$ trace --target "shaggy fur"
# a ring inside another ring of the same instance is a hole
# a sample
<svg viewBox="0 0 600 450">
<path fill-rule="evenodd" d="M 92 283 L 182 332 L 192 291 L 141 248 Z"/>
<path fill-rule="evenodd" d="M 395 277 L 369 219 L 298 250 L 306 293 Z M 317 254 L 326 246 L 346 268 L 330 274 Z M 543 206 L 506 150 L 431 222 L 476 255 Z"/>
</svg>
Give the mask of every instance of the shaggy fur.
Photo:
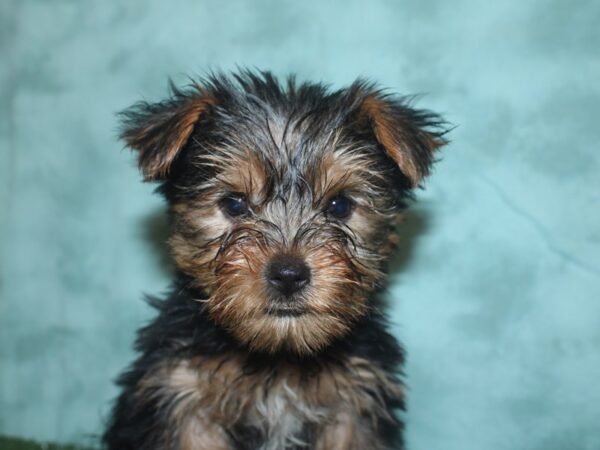
<svg viewBox="0 0 600 450">
<path fill-rule="evenodd" d="M 402 387 L 397 375 L 403 357 L 401 348 L 387 330 L 378 295 L 386 283 L 386 264 L 397 242 L 396 226 L 410 193 L 430 171 L 436 149 L 443 145 L 443 122 L 436 114 L 411 107 L 407 97 L 390 97 L 371 84 L 360 80 L 345 89 L 333 91 L 320 84 L 297 84 L 292 77 L 283 85 L 268 73 L 241 72 L 230 77 L 216 74 L 181 91 L 173 87 L 171 98 L 157 104 L 139 103 L 123 113 L 123 140 L 138 153 L 140 169 L 147 181 L 158 181 L 169 206 L 171 225 L 169 246 L 177 268 L 177 278 L 170 298 L 151 301 L 160 313 L 139 335 L 137 346 L 140 356 L 118 382 L 123 387 L 103 440 L 109 450 L 248 449 L 275 450 L 294 449 L 401 449 L 401 426 L 393 411 L 403 405 Z"/>
</svg>

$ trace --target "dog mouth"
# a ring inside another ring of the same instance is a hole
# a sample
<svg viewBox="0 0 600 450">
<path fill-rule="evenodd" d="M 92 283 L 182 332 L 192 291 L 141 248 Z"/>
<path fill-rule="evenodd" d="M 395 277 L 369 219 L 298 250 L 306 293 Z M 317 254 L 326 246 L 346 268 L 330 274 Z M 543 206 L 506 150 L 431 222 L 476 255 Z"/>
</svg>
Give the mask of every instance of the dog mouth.
<svg viewBox="0 0 600 450">
<path fill-rule="evenodd" d="M 278 317 L 298 317 L 303 315 L 307 312 L 305 307 L 301 305 L 297 304 L 275 304 L 265 309 L 265 313 L 268 315 Z"/>
</svg>

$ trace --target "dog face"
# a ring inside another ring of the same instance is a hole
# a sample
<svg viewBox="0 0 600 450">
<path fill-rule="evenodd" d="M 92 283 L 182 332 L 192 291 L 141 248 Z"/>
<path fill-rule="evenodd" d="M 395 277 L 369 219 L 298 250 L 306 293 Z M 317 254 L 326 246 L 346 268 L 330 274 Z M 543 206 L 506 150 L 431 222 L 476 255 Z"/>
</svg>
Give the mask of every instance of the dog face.
<svg viewBox="0 0 600 450">
<path fill-rule="evenodd" d="M 301 354 L 316 352 L 344 333 L 371 307 L 369 295 L 384 284 L 386 262 L 396 241 L 395 226 L 407 195 L 429 173 L 434 151 L 444 143 L 439 116 L 410 108 L 403 99 L 391 99 L 365 82 L 358 81 L 348 88 L 333 92 L 318 84 L 297 84 L 291 79 L 283 87 L 269 73 L 243 73 L 232 77 L 216 76 L 181 91 L 174 88 L 171 98 L 158 104 L 140 103 L 123 113 L 123 137 L 129 146 L 139 152 L 139 165 L 147 181 L 160 181 L 173 219 L 169 243 L 177 268 L 189 276 L 205 294 L 205 306 L 213 320 L 252 350 L 271 352 L 286 350 Z"/>
</svg>

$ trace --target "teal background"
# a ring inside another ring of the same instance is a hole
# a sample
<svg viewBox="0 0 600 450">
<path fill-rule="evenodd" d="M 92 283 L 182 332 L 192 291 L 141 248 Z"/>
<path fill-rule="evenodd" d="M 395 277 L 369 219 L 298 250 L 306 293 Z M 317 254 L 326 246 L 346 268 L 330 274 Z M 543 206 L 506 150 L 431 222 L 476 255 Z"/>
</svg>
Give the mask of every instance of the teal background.
<svg viewBox="0 0 600 450">
<path fill-rule="evenodd" d="M 246 65 L 342 86 L 362 74 L 402 93 L 425 93 L 418 104 L 440 111 L 458 128 L 402 229 L 405 236 L 389 295 L 394 331 L 408 347 L 407 382 L 408 390 L 407 438 L 410 450 L 600 450 L 600 3 L 591 1 L 339 1 L 60 1 L 3 1 L 0 9 L 0 433 L 36 438 L 94 444 L 116 390 L 110 382 L 131 359 L 134 330 L 152 315 L 141 294 L 165 292 L 171 272 L 161 241 L 164 237 L 163 204 L 148 185 L 142 184 L 132 156 L 116 139 L 115 112 L 142 98 L 157 100 L 165 95 L 168 75 L 179 83 L 202 71 Z"/>
</svg>

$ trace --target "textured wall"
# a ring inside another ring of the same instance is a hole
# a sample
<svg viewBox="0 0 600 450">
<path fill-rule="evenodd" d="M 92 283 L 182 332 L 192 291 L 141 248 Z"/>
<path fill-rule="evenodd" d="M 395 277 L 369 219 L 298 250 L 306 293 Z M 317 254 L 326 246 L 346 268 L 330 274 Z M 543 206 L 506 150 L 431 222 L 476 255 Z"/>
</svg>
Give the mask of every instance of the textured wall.
<svg viewBox="0 0 600 450">
<path fill-rule="evenodd" d="M 253 1 L 2 1 L 0 11 L 0 433 L 88 443 L 99 430 L 115 391 L 110 381 L 130 359 L 134 330 L 150 316 L 141 294 L 165 291 L 170 269 L 160 242 L 163 236 L 162 205 L 150 186 L 141 184 L 132 157 L 115 139 L 115 112 L 142 97 L 157 99 L 165 94 L 167 75 L 178 81 L 207 69 L 253 66 L 343 85 L 358 75 L 366 75 L 402 93 L 428 93 L 419 104 L 442 111 L 456 125 L 450 145 L 404 227 L 405 238 L 389 298 L 396 333 L 410 350 L 406 376 L 410 387 L 407 437 L 411 450 L 597 450 L 600 446 L 600 123 L 600 3 L 589 1 L 364 1 L 311 2 Z"/>
</svg>

